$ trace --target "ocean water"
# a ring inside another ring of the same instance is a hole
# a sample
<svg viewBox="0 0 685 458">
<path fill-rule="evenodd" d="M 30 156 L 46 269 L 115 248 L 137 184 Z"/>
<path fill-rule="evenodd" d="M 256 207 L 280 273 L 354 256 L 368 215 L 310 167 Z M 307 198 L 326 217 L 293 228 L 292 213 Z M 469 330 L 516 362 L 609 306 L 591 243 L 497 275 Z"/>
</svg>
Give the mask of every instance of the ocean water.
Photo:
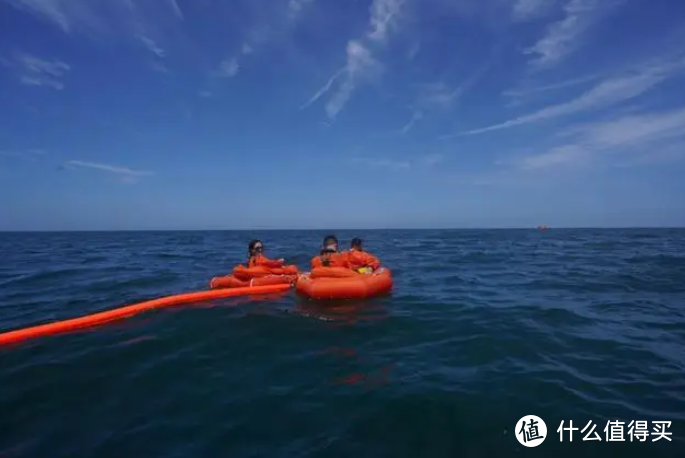
<svg viewBox="0 0 685 458">
<path fill-rule="evenodd" d="M 158 310 L 92 329 L 0 347 L 0 457 L 98 458 L 247 457 L 489 457 L 502 456 L 611 457 L 682 457 L 685 453 L 685 230 L 530 230 L 338 231 L 343 246 L 355 235 L 394 272 L 395 288 L 391 296 L 329 306 L 300 299 L 293 292 L 262 298 L 235 298 Z M 317 231 L 216 232 L 0 233 L 0 331 L 86 314 L 168 294 L 205 289 L 212 276 L 228 273 L 236 263 L 244 261 L 247 242 L 255 236 L 264 240 L 269 256 L 284 257 L 305 269 L 325 233 Z M 520 418 L 534 414 L 544 421 L 548 432 L 536 448 L 524 447 L 516 437 Z M 627 433 L 630 421 L 648 421 L 649 435 L 643 443 Z M 624 442 L 606 441 L 606 421 L 622 421 Z M 655 421 L 670 421 L 670 441 L 654 435 Z M 561 439 L 556 431 L 562 421 L 579 429 Z"/>
</svg>

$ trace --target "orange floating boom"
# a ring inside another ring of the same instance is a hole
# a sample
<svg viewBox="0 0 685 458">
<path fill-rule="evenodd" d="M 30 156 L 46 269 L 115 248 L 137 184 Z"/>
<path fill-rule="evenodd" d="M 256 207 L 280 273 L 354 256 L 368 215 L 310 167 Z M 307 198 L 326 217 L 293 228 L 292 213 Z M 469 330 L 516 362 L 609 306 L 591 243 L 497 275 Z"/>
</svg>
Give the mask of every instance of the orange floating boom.
<svg viewBox="0 0 685 458">
<path fill-rule="evenodd" d="M 277 285 L 270 285 L 236 288 L 218 289 L 180 294 L 159 298 L 130 305 L 81 317 L 0 333 L 0 345 L 4 345 L 18 342 L 32 338 L 36 338 L 81 329 L 132 316 L 148 310 L 194 302 L 245 295 L 265 294 L 284 291 L 290 288 L 290 284 L 279 284 Z"/>
</svg>

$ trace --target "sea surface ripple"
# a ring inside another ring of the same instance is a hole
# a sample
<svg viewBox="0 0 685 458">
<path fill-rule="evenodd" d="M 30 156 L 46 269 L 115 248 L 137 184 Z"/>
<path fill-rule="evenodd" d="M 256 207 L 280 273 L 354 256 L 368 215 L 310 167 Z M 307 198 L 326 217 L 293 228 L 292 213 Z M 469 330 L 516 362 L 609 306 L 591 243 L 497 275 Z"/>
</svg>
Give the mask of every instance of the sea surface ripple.
<svg viewBox="0 0 685 458">
<path fill-rule="evenodd" d="M 233 298 L 154 311 L 97 328 L 0 347 L 0 457 L 98 458 L 307 456 L 356 457 L 492 457 L 518 453 L 582 457 L 682 457 L 685 449 L 685 230 L 679 229 L 508 230 L 338 231 L 343 246 L 355 235 L 394 272 L 395 288 L 389 297 L 324 306 L 287 293 L 261 298 Z M 325 233 L 320 231 L 0 233 L 0 332 L 104 310 L 163 295 L 205 289 L 211 277 L 228 273 L 236 263 L 244 262 L 247 242 L 255 236 L 265 241 L 268 255 L 283 257 L 305 270 Z M 516 426 L 522 416 L 540 416 L 548 426 L 546 440 L 537 448 L 526 448 L 516 440 Z M 627 423 L 638 421 L 670 421 L 671 442 L 652 435 L 644 442 L 629 439 Z M 609 420 L 625 421 L 625 442 L 607 442 L 604 428 Z M 584 441 L 581 431 L 591 420 L 601 441 Z M 561 442 L 557 429 L 562 421 L 577 428 L 570 443 L 567 431 Z"/>
</svg>

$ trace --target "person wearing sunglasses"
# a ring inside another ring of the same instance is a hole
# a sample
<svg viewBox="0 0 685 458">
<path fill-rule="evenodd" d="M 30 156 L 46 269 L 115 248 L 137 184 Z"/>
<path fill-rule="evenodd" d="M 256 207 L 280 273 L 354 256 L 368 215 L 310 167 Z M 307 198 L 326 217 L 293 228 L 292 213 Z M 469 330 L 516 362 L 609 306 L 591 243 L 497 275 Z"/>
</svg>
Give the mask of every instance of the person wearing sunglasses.
<svg viewBox="0 0 685 458">
<path fill-rule="evenodd" d="M 262 241 L 254 238 L 248 245 L 248 268 L 251 267 L 261 266 L 271 268 L 279 268 L 284 267 L 285 261 L 283 258 L 272 260 L 264 255 L 264 245 Z"/>
<path fill-rule="evenodd" d="M 319 267 L 339 267 L 350 268 L 349 263 L 347 260 L 347 256 L 339 251 L 337 238 L 333 235 L 329 235 L 324 238 L 321 251 L 318 256 L 311 259 L 311 268 L 313 269 Z"/>
</svg>

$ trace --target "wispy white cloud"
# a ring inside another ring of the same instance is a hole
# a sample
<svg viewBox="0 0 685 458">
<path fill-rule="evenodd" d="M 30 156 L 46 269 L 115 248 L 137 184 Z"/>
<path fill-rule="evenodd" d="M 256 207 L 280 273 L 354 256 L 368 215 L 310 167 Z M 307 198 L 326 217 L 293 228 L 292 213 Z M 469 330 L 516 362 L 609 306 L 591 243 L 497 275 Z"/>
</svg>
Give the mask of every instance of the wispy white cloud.
<svg viewBox="0 0 685 458">
<path fill-rule="evenodd" d="M 460 84 L 455 87 L 450 87 L 442 81 L 432 83 L 420 84 L 417 99 L 413 111 L 412 116 L 408 123 L 402 128 L 401 132 L 405 134 L 418 122 L 426 117 L 431 111 L 452 108 L 457 101 L 470 89 L 474 86 L 491 66 L 493 60 L 491 57 L 486 63 L 476 68 L 470 76 Z"/>
<path fill-rule="evenodd" d="M 601 154 L 613 153 L 624 156 L 636 153 L 643 157 L 648 158 L 652 155 L 658 156 L 660 149 L 664 147 L 668 149 L 685 147 L 685 106 L 678 109 L 667 111 L 628 115 L 609 120 L 595 122 L 571 129 L 569 135 L 573 137 L 569 143 L 555 147 L 550 150 L 540 154 L 526 156 L 517 161 L 520 167 L 526 169 L 548 168 L 553 166 L 585 163 Z M 668 144 L 675 139 L 676 145 Z"/>
<path fill-rule="evenodd" d="M 369 81 L 378 75 L 383 67 L 374 56 L 370 46 L 384 44 L 387 40 L 388 34 L 396 25 L 404 0 L 373 0 L 370 8 L 369 29 L 365 36 L 359 39 L 349 40 L 346 47 L 346 64 L 342 71 L 338 70 L 328 81 L 304 106 L 308 106 L 331 90 L 332 86 L 338 79 L 342 79 L 337 89 L 326 105 L 325 109 L 329 118 L 333 120 L 344 107 L 360 83 Z"/>
<path fill-rule="evenodd" d="M 315 0 L 289 0 L 287 7 L 288 13 L 289 18 L 292 20 L 296 19 L 302 12 L 305 7 L 309 4 Z"/>
<path fill-rule="evenodd" d="M 80 5 L 75 6 L 76 2 L 45 1 L 43 0 L 2 0 L 17 8 L 24 10 L 34 14 L 52 22 L 66 32 L 70 32 L 73 21 L 93 21 L 93 18 L 87 18 L 88 15 L 83 13 L 80 9 Z"/>
<path fill-rule="evenodd" d="M 425 108 L 432 107 L 443 107 L 450 106 L 455 99 L 462 95 L 466 88 L 464 85 L 457 86 L 456 88 L 452 89 L 442 82 L 438 82 L 436 83 L 430 83 L 421 85 L 418 98 L 419 105 Z"/>
<path fill-rule="evenodd" d="M 411 118 L 408 123 L 404 125 L 401 131 L 402 134 L 406 134 L 414 125 L 424 117 L 423 112 L 419 111 L 414 111 Z"/>
<path fill-rule="evenodd" d="M 633 167 L 658 166 L 685 162 L 685 140 L 681 139 L 679 142 L 675 142 L 669 145 L 659 148 L 652 149 L 631 155 L 623 160 L 617 158 L 615 166 L 619 168 Z"/>
<path fill-rule="evenodd" d="M 269 24 L 265 25 L 256 25 L 248 29 L 246 37 L 240 48 L 239 53 L 244 56 L 251 54 L 260 46 L 269 41 L 270 37 L 275 34 L 278 30 L 277 24 Z"/>
<path fill-rule="evenodd" d="M 427 167 L 432 167 L 436 166 L 440 164 L 444 161 L 444 154 L 434 153 L 432 154 L 428 154 L 420 158 L 420 163 Z"/>
<path fill-rule="evenodd" d="M 23 65 L 26 71 L 34 75 L 49 78 L 59 78 L 71 69 L 69 65 L 59 60 L 46 60 L 30 55 L 26 54 L 20 57 L 20 61 Z"/>
<path fill-rule="evenodd" d="M 621 148 L 669 138 L 685 136 L 685 107 L 675 110 L 625 116 L 614 120 L 602 122 L 595 122 L 587 125 L 583 128 L 575 131 L 590 144 L 603 148 Z"/>
<path fill-rule="evenodd" d="M 563 19 L 548 26 L 544 36 L 534 45 L 523 52 L 537 56 L 532 62 L 535 66 L 542 67 L 555 63 L 559 61 L 578 47 L 582 35 L 594 22 L 598 18 L 601 8 L 606 8 L 616 4 L 616 0 L 569 0 L 564 9 L 565 15 Z M 516 5 L 520 5 L 519 12 L 535 10 L 534 0 L 522 0 Z"/>
<path fill-rule="evenodd" d="M 604 79 L 587 91 L 576 98 L 564 103 L 549 106 L 535 112 L 512 119 L 499 124 L 451 135 L 446 135 L 441 138 L 448 138 L 457 135 L 467 135 L 478 134 L 561 117 L 609 107 L 625 102 L 646 93 L 663 82 L 683 72 L 685 68 L 685 58 L 678 56 L 674 58 L 662 58 L 643 63 L 640 67 L 620 75 Z"/>
<path fill-rule="evenodd" d="M 65 86 L 61 82 L 48 78 L 32 76 L 25 75 L 20 77 L 21 84 L 32 86 L 50 87 L 54 89 L 61 90 Z"/>
<path fill-rule="evenodd" d="M 362 157 L 358 156 L 351 159 L 351 163 L 363 165 L 367 167 L 378 168 L 395 171 L 422 170 L 429 170 L 441 164 L 445 160 L 444 154 L 434 153 L 419 155 L 410 160 L 403 160 L 373 157 Z"/>
<path fill-rule="evenodd" d="M 390 30 L 396 23 L 399 14 L 405 0 L 374 0 L 371 6 L 370 29 L 367 35 L 369 40 L 381 42 L 385 41 Z"/>
<path fill-rule="evenodd" d="M 48 87 L 59 90 L 64 89 L 63 76 L 72 68 L 67 64 L 59 59 L 47 60 L 28 54 L 18 54 L 14 60 L 4 59 L 0 60 L 3 65 L 14 68 L 17 72 L 20 82 L 26 85 Z"/>
<path fill-rule="evenodd" d="M 168 67 L 162 63 L 160 62 L 151 62 L 150 64 L 150 68 L 155 71 L 157 72 L 164 73 L 169 73 L 170 71 Z"/>
<path fill-rule="evenodd" d="M 171 10 L 175 16 L 179 19 L 184 19 L 184 15 L 176 0 L 167 0 L 171 9 Z"/>
<path fill-rule="evenodd" d="M 224 71 L 213 72 L 214 76 L 232 77 L 238 74 L 238 70 L 242 65 L 243 59 L 256 52 L 259 48 L 281 32 L 297 23 L 303 13 L 315 0 L 289 0 L 286 5 L 274 3 L 271 3 L 279 13 L 278 17 L 285 16 L 286 20 L 278 20 L 271 24 L 261 24 L 250 27 L 239 49 L 231 54 L 223 60 L 219 67 L 224 66 Z M 281 9 L 285 6 L 285 10 Z"/>
<path fill-rule="evenodd" d="M 91 169 L 102 171 L 126 177 L 136 177 L 152 175 L 154 172 L 137 170 L 129 168 L 108 164 L 98 163 L 76 160 L 71 160 L 63 164 L 67 167 L 71 167 Z"/>
<path fill-rule="evenodd" d="M 160 55 L 161 48 L 157 44 L 171 26 L 184 20 L 184 15 L 176 0 L 155 1 L 152 5 L 148 2 L 136 2 L 132 0 L 1 0 L 21 10 L 30 13 L 56 26 L 66 33 L 80 33 L 90 36 L 98 37 L 107 36 L 111 37 L 116 36 L 139 42 L 155 54 Z"/>
<path fill-rule="evenodd" d="M 257 44 L 262 40 L 266 40 L 266 35 L 259 35 L 263 37 L 258 40 L 253 40 L 251 44 L 247 41 L 242 44 L 239 52 L 232 57 L 228 57 L 219 63 L 218 68 L 213 73 L 213 75 L 221 78 L 231 78 L 237 75 L 241 67 L 240 63 L 242 58 L 253 53 Z"/>
<path fill-rule="evenodd" d="M 554 83 L 546 84 L 529 85 L 528 87 L 521 87 L 514 89 L 509 89 L 502 92 L 502 95 L 512 99 L 511 105 L 520 104 L 523 98 L 538 95 L 585 84 L 596 81 L 600 78 L 600 75 L 587 75 Z"/>
<path fill-rule="evenodd" d="M 421 50 L 421 46 L 419 42 L 415 42 L 417 43 L 412 44 L 407 53 L 407 56 L 409 60 L 414 60 Z"/>
<path fill-rule="evenodd" d="M 215 76 L 223 78 L 230 78 L 235 76 L 238 74 L 240 67 L 236 58 L 228 58 L 220 63 L 217 69 L 214 73 Z"/>
<path fill-rule="evenodd" d="M 347 63 L 345 68 L 344 79 L 336 92 L 326 105 L 326 111 L 329 118 L 332 119 L 342 110 L 356 88 L 357 84 L 362 81 L 369 79 L 377 73 L 382 68 L 379 62 L 375 60 L 372 54 L 362 43 L 353 40 L 348 42 L 347 47 Z"/>
<path fill-rule="evenodd" d="M 327 83 L 321 88 L 306 102 L 299 109 L 303 109 L 307 107 L 318 100 L 322 96 L 329 91 L 335 82 L 339 77 L 343 75 L 347 68 L 347 65 L 337 71 L 334 75 L 330 77 Z"/>
<path fill-rule="evenodd" d="M 492 60 L 488 60 L 484 65 L 478 66 L 469 77 L 453 89 L 451 89 L 443 82 L 428 84 L 421 87 L 419 98 L 419 103 L 423 108 L 440 107 L 449 107 L 455 102 L 473 86 L 474 86 L 491 66 Z"/>
<path fill-rule="evenodd" d="M 28 150 L 17 151 L 15 150 L 0 150 L 0 157 L 10 158 L 15 159 L 26 160 L 34 162 L 41 158 L 45 156 L 45 151 L 40 149 L 30 149 Z"/>
<path fill-rule="evenodd" d="M 365 166 L 386 169 L 397 171 L 405 170 L 409 170 L 412 166 L 410 161 L 392 160 L 391 159 L 375 158 L 356 157 L 352 158 L 352 162 L 356 164 L 362 164 Z"/>
<path fill-rule="evenodd" d="M 558 0 L 515 0 L 513 3 L 513 17 L 515 21 L 525 21 L 537 18 L 543 15 L 553 7 Z"/>
<path fill-rule="evenodd" d="M 461 19 L 474 22 L 476 21 L 488 26 L 492 25 L 496 22 L 501 23 L 509 23 L 511 19 L 513 2 L 517 0 L 429 0 L 426 2 L 420 1 L 413 3 L 420 8 L 424 8 L 424 3 L 430 3 L 430 7 L 438 14 L 444 17 L 452 17 L 457 16 Z"/>
<path fill-rule="evenodd" d="M 520 168 L 527 170 L 546 168 L 553 166 L 566 165 L 576 163 L 580 160 L 587 157 L 589 151 L 580 145 L 572 144 L 555 147 L 541 154 L 526 156 L 516 161 Z"/>
<path fill-rule="evenodd" d="M 165 57 L 166 54 L 164 50 L 159 47 L 156 42 L 149 38 L 143 35 L 139 36 L 140 41 L 144 44 L 149 51 L 161 58 Z"/>
</svg>

